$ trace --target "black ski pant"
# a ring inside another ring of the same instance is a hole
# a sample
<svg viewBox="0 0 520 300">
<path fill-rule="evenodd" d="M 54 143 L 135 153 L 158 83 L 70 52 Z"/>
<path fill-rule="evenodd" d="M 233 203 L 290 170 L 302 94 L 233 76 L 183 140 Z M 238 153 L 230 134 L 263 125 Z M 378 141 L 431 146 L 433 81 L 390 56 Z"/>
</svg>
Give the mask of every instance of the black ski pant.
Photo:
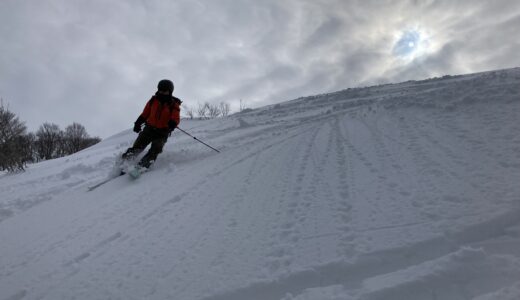
<svg viewBox="0 0 520 300">
<path fill-rule="evenodd" d="M 138 164 L 144 167 L 149 168 L 152 163 L 156 160 L 158 155 L 162 152 L 164 146 L 168 138 L 168 134 L 167 130 L 154 128 L 155 127 L 146 126 L 139 134 L 132 147 L 128 148 L 126 152 L 122 155 L 123 159 L 130 159 L 134 157 L 143 152 L 146 147 L 150 144 L 152 145 L 149 150 Z"/>
</svg>

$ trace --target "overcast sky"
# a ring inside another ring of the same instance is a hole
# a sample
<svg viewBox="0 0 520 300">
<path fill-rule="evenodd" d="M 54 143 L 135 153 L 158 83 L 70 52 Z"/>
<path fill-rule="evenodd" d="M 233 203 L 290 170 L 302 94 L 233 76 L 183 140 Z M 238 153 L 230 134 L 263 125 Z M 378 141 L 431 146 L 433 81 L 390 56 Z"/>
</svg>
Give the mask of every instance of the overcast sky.
<svg viewBox="0 0 520 300">
<path fill-rule="evenodd" d="M 0 96 L 33 132 L 44 122 L 52 122 L 64 127 L 74 122 L 82 123 L 91 135 L 106 137 L 131 127 L 146 102 L 155 91 L 158 80 L 168 78 L 175 82 L 175 95 L 194 108 L 200 102 L 228 102 L 237 111 L 241 98 L 248 107 L 257 107 L 309 95 L 378 83 L 420 79 L 448 74 L 457 74 L 520 66 L 520 0 L 461 1 L 425 1 L 255 0 L 124 0 L 0 0 Z"/>
</svg>

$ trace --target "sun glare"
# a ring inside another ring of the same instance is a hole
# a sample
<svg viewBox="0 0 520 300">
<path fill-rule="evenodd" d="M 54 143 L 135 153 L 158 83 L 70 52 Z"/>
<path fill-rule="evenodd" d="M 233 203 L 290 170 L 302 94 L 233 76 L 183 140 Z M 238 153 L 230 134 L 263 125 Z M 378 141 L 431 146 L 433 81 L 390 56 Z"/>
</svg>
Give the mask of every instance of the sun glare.
<svg viewBox="0 0 520 300">
<path fill-rule="evenodd" d="M 396 57 L 405 60 L 409 61 L 424 56 L 432 52 L 430 38 L 426 31 L 422 30 L 418 28 L 410 28 L 394 33 L 395 39 L 392 49 L 392 54 Z"/>
</svg>

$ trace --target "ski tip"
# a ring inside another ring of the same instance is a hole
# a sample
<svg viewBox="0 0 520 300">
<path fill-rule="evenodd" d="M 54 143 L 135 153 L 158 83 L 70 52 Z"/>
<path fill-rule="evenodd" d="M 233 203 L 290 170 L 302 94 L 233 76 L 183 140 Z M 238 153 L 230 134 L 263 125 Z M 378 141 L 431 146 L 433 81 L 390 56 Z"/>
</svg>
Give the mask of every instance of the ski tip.
<svg viewBox="0 0 520 300">
<path fill-rule="evenodd" d="M 138 169 L 134 169 L 128 173 L 129 175 L 132 179 L 136 179 L 140 177 L 141 173 Z"/>
</svg>

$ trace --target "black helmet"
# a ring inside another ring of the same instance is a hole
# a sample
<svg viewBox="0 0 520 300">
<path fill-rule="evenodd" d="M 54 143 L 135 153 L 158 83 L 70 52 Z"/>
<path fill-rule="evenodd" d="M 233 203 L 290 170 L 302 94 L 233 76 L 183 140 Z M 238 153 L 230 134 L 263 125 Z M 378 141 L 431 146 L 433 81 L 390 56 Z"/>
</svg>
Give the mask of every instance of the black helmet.
<svg viewBox="0 0 520 300">
<path fill-rule="evenodd" d="M 173 82 L 167 79 L 162 79 L 164 80 L 159 81 L 157 88 L 158 88 L 158 91 L 163 91 L 167 90 L 171 92 L 169 93 L 172 94 L 174 89 L 174 85 Z"/>
</svg>

